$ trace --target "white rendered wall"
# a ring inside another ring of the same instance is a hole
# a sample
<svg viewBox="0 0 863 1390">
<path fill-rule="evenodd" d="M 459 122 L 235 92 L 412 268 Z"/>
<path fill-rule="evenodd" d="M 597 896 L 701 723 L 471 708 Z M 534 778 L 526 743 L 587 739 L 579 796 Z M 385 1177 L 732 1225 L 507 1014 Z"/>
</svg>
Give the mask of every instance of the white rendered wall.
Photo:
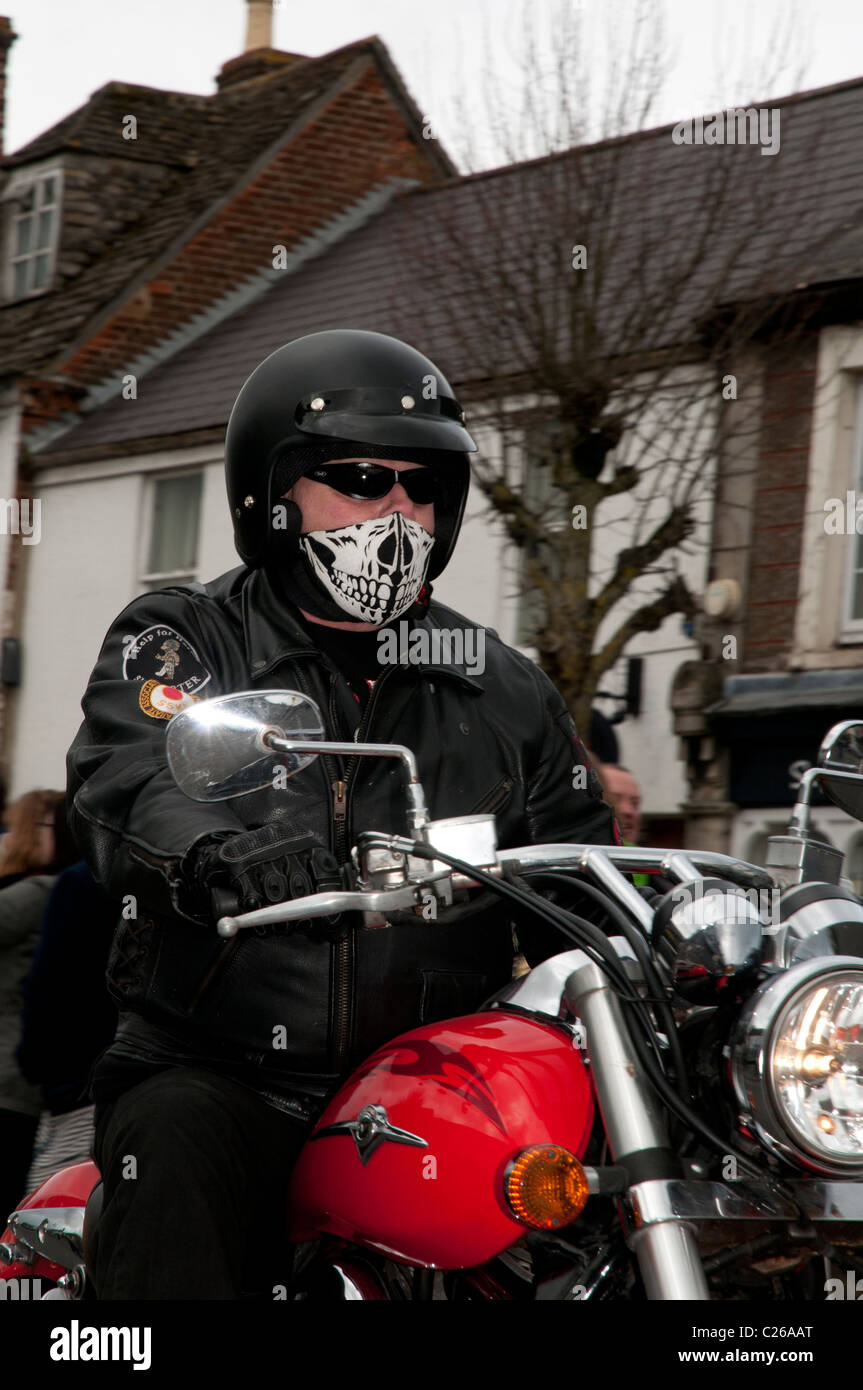
<svg viewBox="0 0 863 1390">
<path fill-rule="evenodd" d="M 106 632 L 115 617 L 141 591 L 142 545 L 146 529 L 146 481 L 151 473 L 193 464 L 204 468 L 199 576 L 209 579 L 239 563 L 233 547 L 221 462 L 212 462 L 212 449 L 121 460 L 48 469 L 37 476 L 35 490 L 42 500 L 42 540 L 27 557 L 26 594 L 22 625 L 23 681 L 12 701 L 13 718 L 10 766 L 10 796 L 16 796 L 35 786 L 65 787 L 65 753 L 81 722 L 80 701 Z"/>
<path fill-rule="evenodd" d="M 708 573 L 714 463 L 712 448 L 716 402 L 715 379 L 703 369 L 688 366 L 671 373 L 661 389 L 645 397 L 639 419 L 638 466 L 644 470 L 637 489 L 606 500 L 599 509 L 599 530 L 591 588 L 594 593 L 609 574 L 620 548 L 642 541 L 669 513 L 669 495 L 685 475 L 693 475 L 696 530 L 677 554 L 673 564 L 697 599 L 704 591 Z M 620 762 L 632 771 L 641 787 L 645 814 L 677 814 L 687 794 L 685 764 L 679 759 L 669 702 L 671 683 L 682 662 L 698 657 L 698 644 L 684 633 L 684 617 L 677 613 L 665 619 L 656 631 L 639 633 L 627 643 L 626 656 L 643 656 L 641 714 L 615 727 L 620 747 Z M 656 597 L 672 578 L 670 557 L 666 555 L 658 563 L 664 572 L 636 580 L 629 593 L 613 607 L 598 631 L 598 646 L 609 640 L 629 613 Z M 602 688 L 616 692 L 625 690 L 626 661 L 624 657 L 603 679 Z M 621 705 L 598 701 L 598 707 L 608 716 Z M 625 435 L 619 453 L 629 443 Z"/>
<path fill-rule="evenodd" d="M 518 556 L 507 541 L 500 521 L 490 508 L 480 489 L 472 482 L 461 530 L 454 553 L 445 571 L 434 583 L 434 597 L 474 621 L 496 630 L 504 642 L 513 643 L 518 619 L 518 604 L 515 597 L 518 571 Z M 482 457 L 494 457 L 499 446 L 494 430 L 471 424 L 471 428 Z"/>
<path fill-rule="evenodd" d="M 802 543 L 794 648 L 790 661 L 791 668 L 822 670 L 863 665 L 863 649 L 859 635 L 844 639 L 841 622 L 846 567 L 856 536 L 828 534 L 825 525 L 825 504 L 830 497 L 845 500 L 847 491 L 855 487 L 860 420 L 860 395 L 863 378 L 863 324 L 824 327 L 820 335 L 805 519 Z"/>
</svg>

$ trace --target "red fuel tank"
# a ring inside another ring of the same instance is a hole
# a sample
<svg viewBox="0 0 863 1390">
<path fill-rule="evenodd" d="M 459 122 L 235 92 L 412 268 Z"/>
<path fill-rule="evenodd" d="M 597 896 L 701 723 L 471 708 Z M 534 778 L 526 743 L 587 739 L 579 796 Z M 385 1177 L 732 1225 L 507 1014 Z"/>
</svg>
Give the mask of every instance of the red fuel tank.
<svg viewBox="0 0 863 1390">
<path fill-rule="evenodd" d="M 379 1049 L 347 1081 L 321 1116 L 295 1167 L 289 1194 L 289 1223 L 292 1241 L 311 1240 L 326 1232 L 415 1265 L 456 1269 L 484 1263 L 522 1237 L 528 1229 L 511 1214 L 503 1190 L 504 1175 L 510 1162 L 524 1149 L 544 1142 L 559 1145 L 582 1157 L 593 1122 L 593 1095 L 581 1055 L 568 1029 L 504 1011 L 494 1011 L 448 1020 L 405 1033 Z"/>
</svg>

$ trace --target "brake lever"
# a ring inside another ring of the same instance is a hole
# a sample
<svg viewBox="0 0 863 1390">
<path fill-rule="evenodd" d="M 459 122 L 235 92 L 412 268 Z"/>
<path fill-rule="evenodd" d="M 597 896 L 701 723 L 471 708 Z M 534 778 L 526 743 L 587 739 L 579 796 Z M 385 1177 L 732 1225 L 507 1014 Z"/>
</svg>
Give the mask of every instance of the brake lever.
<svg viewBox="0 0 863 1390">
<path fill-rule="evenodd" d="M 216 930 L 221 937 L 231 938 L 241 929 L 323 917 L 346 911 L 386 912 L 400 909 L 411 908 L 422 904 L 422 884 L 415 883 L 392 888 L 363 891 L 336 891 L 320 893 L 257 909 L 241 915 L 219 917 Z"/>
</svg>

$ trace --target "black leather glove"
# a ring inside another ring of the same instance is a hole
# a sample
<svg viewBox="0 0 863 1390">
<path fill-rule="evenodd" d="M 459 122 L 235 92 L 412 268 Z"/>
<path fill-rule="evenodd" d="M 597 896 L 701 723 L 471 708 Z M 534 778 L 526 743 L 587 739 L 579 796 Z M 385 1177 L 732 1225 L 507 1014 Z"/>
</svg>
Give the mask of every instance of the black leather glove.
<svg viewBox="0 0 863 1390">
<path fill-rule="evenodd" d="M 300 833 L 278 822 L 271 823 L 229 838 L 207 841 L 197 847 L 190 877 L 197 902 L 217 915 L 248 911 L 282 901 L 342 887 L 340 871 L 334 855 L 319 844 L 313 835 Z"/>
</svg>

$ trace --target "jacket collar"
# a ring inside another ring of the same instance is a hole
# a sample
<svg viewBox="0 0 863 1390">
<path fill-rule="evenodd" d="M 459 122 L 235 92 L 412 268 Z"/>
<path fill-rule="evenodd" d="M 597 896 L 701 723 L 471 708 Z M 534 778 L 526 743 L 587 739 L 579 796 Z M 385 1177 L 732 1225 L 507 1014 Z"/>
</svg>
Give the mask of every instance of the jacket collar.
<svg viewBox="0 0 863 1390">
<path fill-rule="evenodd" d="M 261 678 L 286 659 L 300 657 L 325 659 L 300 620 L 297 608 L 282 603 L 276 596 L 265 570 L 254 569 L 242 587 L 242 616 L 247 661 L 252 678 Z M 428 677 L 436 676 L 455 680 L 476 693 L 482 693 L 483 687 L 469 672 L 464 662 L 416 659 L 425 654 L 420 643 L 410 644 L 410 635 L 420 628 L 431 635 L 444 627 L 435 610 L 438 606 L 432 603 L 421 619 L 402 618 L 393 625 L 398 639 L 396 646 L 397 663 L 409 674 Z M 441 647 L 439 638 L 437 644 L 432 640 L 424 645 L 432 654 Z"/>
<path fill-rule="evenodd" d="M 282 603 L 275 595 L 266 572 L 261 569 L 253 569 L 242 588 L 242 616 L 246 653 L 250 673 L 255 678 L 262 676 L 286 659 L 293 657 L 321 656 L 301 622 L 297 610 Z"/>
</svg>

